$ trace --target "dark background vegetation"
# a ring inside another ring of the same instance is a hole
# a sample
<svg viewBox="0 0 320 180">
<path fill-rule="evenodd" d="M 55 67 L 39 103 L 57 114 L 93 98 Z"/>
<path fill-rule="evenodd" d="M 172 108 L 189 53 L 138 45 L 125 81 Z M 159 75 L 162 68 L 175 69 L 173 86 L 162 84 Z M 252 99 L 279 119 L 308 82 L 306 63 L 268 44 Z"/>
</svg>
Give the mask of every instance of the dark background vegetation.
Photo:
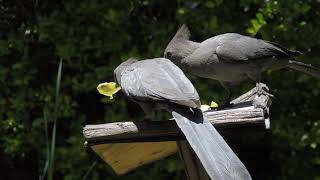
<svg viewBox="0 0 320 180">
<path fill-rule="evenodd" d="M 297 59 L 320 67 L 320 0 L 288 0 L 284 1 L 266 0 L 251 0 L 229 1 L 225 0 L 165 1 L 134 0 L 130 1 L 112 0 L 0 0 L 0 156 L 1 179 L 28 179 L 51 178 L 43 175 L 48 163 L 53 173 L 53 179 L 83 179 L 91 166 L 93 170 L 87 174 L 87 179 L 183 179 L 183 170 L 177 157 L 171 157 L 140 169 L 124 177 L 116 178 L 105 164 L 94 153 L 86 151 L 83 145 L 82 127 L 86 124 L 102 123 L 127 120 L 142 117 L 143 114 L 135 104 L 128 102 L 120 95 L 113 100 L 103 97 L 97 93 L 96 86 L 100 82 L 113 80 L 113 69 L 121 62 L 132 56 L 140 58 L 162 57 L 165 47 L 181 24 L 186 22 L 192 31 L 192 40 L 201 41 L 211 36 L 227 32 L 236 32 L 280 43 L 289 48 L 301 51 L 305 54 Z M 255 166 L 265 167 L 263 177 L 256 175 L 253 171 L 253 176 L 262 179 L 297 179 L 320 180 L 320 81 L 312 77 L 290 70 L 281 70 L 275 72 L 269 71 L 264 74 L 263 82 L 267 83 L 278 98 L 274 100 L 271 112 L 272 130 L 269 135 L 268 156 L 261 158 Z M 213 99 L 219 102 L 227 95 L 217 82 L 190 76 L 204 103 L 208 103 Z M 54 167 L 50 160 L 52 149 L 52 129 L 56 119 L 57 128 L 55 148 Z M 60 58 L 62 62 L 60 92 L 56 94 L 56 81 Z M 239 94 L 253 87 L 253 83 L 248 83 L 239 89 Z"/>
</svg>

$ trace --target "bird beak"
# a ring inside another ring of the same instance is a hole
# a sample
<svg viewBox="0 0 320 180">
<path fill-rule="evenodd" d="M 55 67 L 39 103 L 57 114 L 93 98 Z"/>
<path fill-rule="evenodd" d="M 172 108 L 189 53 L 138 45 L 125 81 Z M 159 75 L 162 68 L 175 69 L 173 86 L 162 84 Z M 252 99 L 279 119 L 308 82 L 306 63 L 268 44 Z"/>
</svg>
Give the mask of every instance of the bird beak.
<svg viewBox="0 0 320 180">
<path fill-rule="evenodd" d="M 110 99 L 113 99 L 113 95 L 118 92 L 121 88 L 121 87 L 116 84 L 118 83 L 112 82 L 106 82 L 104 83 L 100 83 L 97 87 L 98 92 L 103 95 L 110 97 Z"/>
</svg>

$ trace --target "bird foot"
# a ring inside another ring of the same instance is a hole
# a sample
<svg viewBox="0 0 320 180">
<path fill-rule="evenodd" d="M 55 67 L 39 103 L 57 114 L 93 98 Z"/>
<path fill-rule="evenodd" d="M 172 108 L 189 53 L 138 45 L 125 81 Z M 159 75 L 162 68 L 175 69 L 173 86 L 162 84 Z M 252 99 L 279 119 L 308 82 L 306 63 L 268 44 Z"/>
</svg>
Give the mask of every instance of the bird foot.
<svg viewBox="0 0 320 180">
<path fill-rule="evenodd" d="M 263 86 L 263 84 L 259 83 L 257 83 L 256 86 L 256 92 L 258 96 L 265 95 L 270 97 L 274 97 L 274 95 L 273 95 L 268 92 L 269 90 L 267 86 Z"/>
</svg>

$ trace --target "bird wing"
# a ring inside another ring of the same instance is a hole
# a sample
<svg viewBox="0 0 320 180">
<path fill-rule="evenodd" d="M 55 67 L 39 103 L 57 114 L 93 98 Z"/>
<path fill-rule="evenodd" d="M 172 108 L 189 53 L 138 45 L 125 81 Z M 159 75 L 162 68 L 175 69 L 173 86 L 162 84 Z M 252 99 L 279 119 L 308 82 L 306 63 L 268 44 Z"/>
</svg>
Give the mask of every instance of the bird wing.
<svg viewBox="0 0 320 180">
<path fill-rule="evenodd" d="M 223 43 L 216 48 L 216 53 L 219 58 L 224 60 L 231 61 L 240 61 L 245 62 L 256 59 L 273 58 L 271 57 L 282 58 L 286 58 L 291 57 L 291 53 L 295 53 L 282 47 L 274 43 L 270 43 L 263 40 L 257 39 L 251 37 L 240 35 L 241 37 L 237 39 L 223 42 Z"/>
<path fill-rule="evenodd" d="M 200 100 L 198 93 L 189 80 L 184 74 L 181 69 L 174 65 L 171 61 L 164 58 L 157 58 L 155 59 L 145 60 L 135 63 L 125 70 L 121 78 L 121 84 L 122 88 L 128 96 L 138 100 L 147 100 L 166 101 L 173 102 L 179 104 L 196 108 L 200 106 Z"/>
<path fill-rule="evenodd" d="M 199 47 L 194 52 L 184 59 L 185 62 L 192 64 L 207 64 L 212 62 L 215 63 L 219 61 L 219 57 L 218 59 L 216 52 L 216 49 L 224 44 L 234 42 L 242 37 L 242 35 L 235 33 L 227 33 L 219 35 L 210 38 L 202 42 Z"/>
</svg>

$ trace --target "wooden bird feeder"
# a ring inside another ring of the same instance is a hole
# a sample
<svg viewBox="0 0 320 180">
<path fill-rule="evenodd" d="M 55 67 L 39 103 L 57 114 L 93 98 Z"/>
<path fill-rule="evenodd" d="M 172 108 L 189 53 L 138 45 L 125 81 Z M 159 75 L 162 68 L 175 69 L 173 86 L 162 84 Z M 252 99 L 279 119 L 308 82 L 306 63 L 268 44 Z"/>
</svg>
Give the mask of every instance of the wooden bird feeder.
<svg viewBox="0 0 320 180">
<path fill-rule="evenodd" d="M 166 121 L 158 121 L 120 122 L 92 125 L 86 125 L 83 129 L 83 133 L 86 140 L 85 144 L 89 147 L 107 163 L 110 165 L 117 175 L 123 175 L 139 167 L 164 158 L 179 152 L 180 157 L 184 165 L 187 177 L 190 180 L 209 179 L 200 162 L 187 142 L 181 131 L 174 121 L 168 120 Z M 215 126 L 224 137 L 224 133 L 244 128 L 249 128 L 252 130 L 263 131 L 270 128 L 269 109 L 271 102 L 270 98 L 266 95 L 257 95 L 256 88 L 254 88 L 231 102 L 235 104 L 232 108 L 217 111 L 213 110 L 204 112 L 208 117 L 209 121 Z M 263 88 L 268 91 L 267 86 L 263 85 Z"/>
</svg>

